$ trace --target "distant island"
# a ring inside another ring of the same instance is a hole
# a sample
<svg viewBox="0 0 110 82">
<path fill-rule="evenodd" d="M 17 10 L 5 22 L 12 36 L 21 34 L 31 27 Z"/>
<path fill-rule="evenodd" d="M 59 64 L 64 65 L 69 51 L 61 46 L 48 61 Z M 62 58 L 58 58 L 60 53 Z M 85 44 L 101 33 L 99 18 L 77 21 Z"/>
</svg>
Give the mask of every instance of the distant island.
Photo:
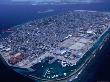
<svg viewBox="0 0 110 82">
<path fill-rule="evenodd" d="M 34 5 L 32 4 L 37 5 L 47 5 L 45 4 L 53 5 L 66 4 L 84 4 L 88 3 L 86 4 L 91 3 L 96 3 L 99 1 L 95 1 L 81 0 L 82 1 L 76 0 L 2 0 L 0 3 L 1 4 L 7 4 L 20 5 L 25 5 L 23 4 L 27 5 L 25 4 L 30 5 Z"/>
</svg>

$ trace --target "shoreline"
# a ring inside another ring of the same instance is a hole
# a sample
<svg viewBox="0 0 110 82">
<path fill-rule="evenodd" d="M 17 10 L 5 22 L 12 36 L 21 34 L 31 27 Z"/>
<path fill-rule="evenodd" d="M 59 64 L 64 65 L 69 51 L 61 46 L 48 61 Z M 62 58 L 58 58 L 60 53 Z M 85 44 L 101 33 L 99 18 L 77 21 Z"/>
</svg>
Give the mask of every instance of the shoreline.
<svg viewBox="0 0 110 82">
<path fill-rule="evenodd" d="M 101 48 L 99 47 L 103 45 L 104 41 L 105 38 L 106 40 L 108 33 L 109 35 L 110 29 L 110 27 L 108 27 L 100 36 L 93 44 L 86 52 L 84 55 L 85 56 L 81 58 L 79 62 L 78 60 L 76 67 L 77 66 L 76 70 L 75 69 L 73 70 L 74 72 L 73 71 L 72 75 L 76 73 L 82 69 L 83 69 L 83 68 L 86 63 L 90 63 L 86 61 L 92 60 L 91 59 L 91 56 L 93 56 L 93 54 L 97 52 L 97 49 Z M 60 79 L 55 79 L 58 80 L 62 80 L 63 78 L 62 78 Z M 66 77 L 63 79 L 66 79 L 68 77 Z M 90 60 L 89 58 L 90 56 Z M 29 77 L 28 75 L 27 77 Z M 69 77 L 71 76 L 67 76 Z M 88 53 L 90 54 L 87 54 Z M 86 57 L 86 58 L 85 59 L 85 57 Z M 12 67 L 13 67 L 13 66 L 12 65 Z M 74 67 L 74 66 L 73 65 L 73 67 Z M 18 66 L 18 68 L 19 68 L 19 67 Z M 22 68 L 21 67 L 21 69 L 22 69 Z M 15 68 L 15 70 L 16 70 L 16 69 Z M 42 80 L 43 80 L 43 79 L 42 78 Z M 49 80 L 48 79 L 48 81 L 49 81 Z M 53 80 L 52 79 L 52 81 L 53 81 Z M 75 70 L 75 71 L 74 71 L 74 70 Z"/>
</svg>

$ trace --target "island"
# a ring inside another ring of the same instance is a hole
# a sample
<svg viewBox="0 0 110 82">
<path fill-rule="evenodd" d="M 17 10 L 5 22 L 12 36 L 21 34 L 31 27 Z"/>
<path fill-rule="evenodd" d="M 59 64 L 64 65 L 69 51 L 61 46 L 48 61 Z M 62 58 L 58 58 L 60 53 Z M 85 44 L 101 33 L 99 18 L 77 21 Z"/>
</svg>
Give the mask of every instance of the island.
<svg viewBox="0 0 110 82">
<path fill-rule="evenodd" d="M 83 70 L 88 64 L 96 55 L 97 51 L 101 50 L 101 49 L 107 41 L 107 38 L 110 37 L 110 13 L 108 12 L 91 11 L 85 10 L 76 10 L 72 11 L 69 11 L 65 13 L 57 15 L 51 16 L 36 20 L 31 21 L 24 24 L 18 25 L 11 28 L 11 32 L 6 36 L 4 38 L 3 34 L 0 39 L 0 55 L 5 64 L 21 74 L 35 80 L 39 82 L 58 82 L 71 82 L 79 76 Z"/>
</svg>

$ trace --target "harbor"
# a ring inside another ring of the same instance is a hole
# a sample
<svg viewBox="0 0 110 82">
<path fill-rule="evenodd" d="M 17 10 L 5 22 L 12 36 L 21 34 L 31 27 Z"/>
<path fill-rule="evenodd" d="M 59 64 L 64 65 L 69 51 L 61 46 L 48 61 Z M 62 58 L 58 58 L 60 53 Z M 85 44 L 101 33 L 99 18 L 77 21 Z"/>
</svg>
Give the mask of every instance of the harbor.
<svg viewBox="0 0 110 82">
<path fill-rule="evenodd" d="M 8 37 L 4 38 L 1 39 L 0 48 L 1 55 L 7 64 L 15 70 L 21 74 L 26 74 L 23 76 L 25 76 L 43 81 L 49 81 L 58 80 L 58 81 L 69 78 L 69 77 L 76 78 L 90 61 L 91 59 L 95 57 L 95 54 L 99 48 L 100 50 L 102 45 L 103 47 L 104 41 L 108 36 L 110 32 L 110 30 L 109 23 L 110 25 L 109 13 L 103 12 L 97 12 L 85 11 L 87 10 L 82 11 L 78 10 L 78 11 L 69 12 L 62 15 L 57 15 L 48 17 L 44 19 L 31 21 L 31 22 L 20 25 Z M 97 19 L 94 18 L 97 16 Z M 19 34 L 23 33 L 22 34 L 22 35 Z M 92 18 L 92 23 L 91 21 Z M 21 68 L 21 73 L 20 71 Z"/>
</svg>

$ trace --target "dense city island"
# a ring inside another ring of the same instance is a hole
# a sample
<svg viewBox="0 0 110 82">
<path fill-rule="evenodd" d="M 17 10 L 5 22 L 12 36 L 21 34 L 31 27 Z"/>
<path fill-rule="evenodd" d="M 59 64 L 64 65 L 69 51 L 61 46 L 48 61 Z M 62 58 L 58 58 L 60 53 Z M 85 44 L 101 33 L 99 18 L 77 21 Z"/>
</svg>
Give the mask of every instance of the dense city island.
<svg viewBox="0 0 110 82">
<path fill-rule="evenodd" d="M 109 35 L 110 31 L 110 13 L 108 12 L 89 11 L 85 10 L 76 10 L 72 11 L 68 11 L 67 13 L 51 16 L 40 19 L 31 21 L 27 23 L 10 28 L 9 32 L 11 32 L 6 36 L 4 38 L 3 34 L 5 34 L 4 32 L 1 37 L 1 34 L 0 37 L 0 54 L 8 66 L 13 67 L 20 70 L 24 69 L 28 71 L 21 73 L 25 75 L 26 76 L 31 77 L 35 79 L 39 79 L 40 81 L 46 81 L 48 82 L 54 80 L 63 80 L 66 78 L 72 77 L 66 81 L 62 81 L 65 82 L 70 82 L 80 74 L 82 70 L 93 57 L 95 57 L 95 54 L 98 49 L 101 49 Z"/>
</svg>

